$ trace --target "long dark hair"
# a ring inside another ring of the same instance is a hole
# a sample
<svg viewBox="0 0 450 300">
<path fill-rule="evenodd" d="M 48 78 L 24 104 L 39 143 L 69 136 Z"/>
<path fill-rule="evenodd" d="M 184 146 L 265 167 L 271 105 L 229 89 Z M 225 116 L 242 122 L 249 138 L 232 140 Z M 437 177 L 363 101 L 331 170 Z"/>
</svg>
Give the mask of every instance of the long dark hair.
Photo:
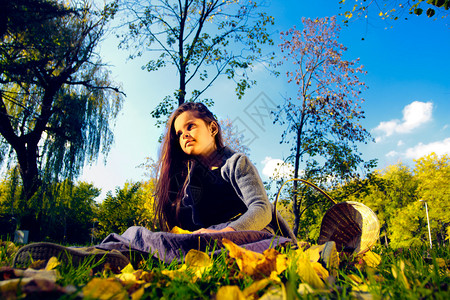
<svg viewBox="0 0 450 300">
<path fill-rule="evenodd" d="M 179 225 L 178 218 L 178 212 L 182 196 L 181 189 L 174 191 L 173 182 L 176 176 L 178 180 L 180 179 L 184 181 L 184 186 L 186 185 L 188 173 L 188 163 L 193 159 L 182 151 L 174 126 L 175 119 L 184 112 L 191 111 L 195 117 L 201 119 L 208 125 L 215 121 L 218 130 L 215 136 L 216 149 L 220 149 L 224 147 L 221 129 L 219 124 L 214 116 L 203 103 L 188 102 L 179 106 L 171 115 L 167 123 L 165 135 L 161 147 L 158 164 L 158 178 L 156 186 L 155 201 L 155 215 L 159 222 L 161 230 L 169 230 L 174 226 Z"/>
</svg>

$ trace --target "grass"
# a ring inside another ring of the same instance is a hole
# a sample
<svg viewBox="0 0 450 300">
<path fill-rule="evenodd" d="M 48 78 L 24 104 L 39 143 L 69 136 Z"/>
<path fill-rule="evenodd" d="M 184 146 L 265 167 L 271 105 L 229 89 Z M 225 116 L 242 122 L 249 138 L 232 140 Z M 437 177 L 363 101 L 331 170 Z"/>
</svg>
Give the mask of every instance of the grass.
<svg viewBox="0 0 450 300">
<path fill-rule="evenodd" d="M 172 278 L 164 272 L 179 270 L 182 265 L 175 262 L 166 264 L 152 257 L 145 258 L 135 269 L 139 270 L 140 278 L 136 280 L 121 281 L 121 286 L 126 295 L 140 295 L 140 299 L 215 299 L 221 288 L 232 286 L 244 291 L 256 283 L 262 283 L 261 287 L 252 293 L 250 299 L 257 299 L 270 294 L 283 295 L 288 299 L 450 299 L 450 269 L 450 255 L 448 246 L 435 248 L 431 250 L 426 248 L 394 249 L 378 246 L 372 252 L 380 254 L 381 262 L 376 266 L 371 267 L 362 258 L 341 260 L 336 277 L 323 278 L 327 285 L 321 289 L 309 287 L 310 293 L 301 292 L 306 287 L 304 274 L 299 274 L 294 255 L 295 251 L 290 249 L 283 250 L 287 256 L 288 264 L 286 270 L 277 275 L 276 280 L 264 281 L 246 274 L 240 270 L 235 259 L 230 256 L 227 249 L 212 257 L 212 262 L 206 271 L 199 275 L 189 268 Z M 94 278 L 101 278 L 105 283 L 119 281 L 114 274 L 107 270 L 93 274 L 91 270 L 94 266 L 93 260 L 87 260 L 80 267 L 75 267 L 70 264 L 61 264 L 56 267 L 60 275 L 56 283 L 56 287 L 63 287 L 63 292 L 51 295 L 55 299 L 79 299 L 81 290 Z M 11 265 L 13 257 L 18 247 L 10 242 L 0 242 L 0 266 L 6 267 Z M 13 293 L 7 294 L 1 284 L 5 278 L 0 277 L 0 297 L 9 299 L 30 298 L 35 297 L 18 285 Z"/>
</svg>

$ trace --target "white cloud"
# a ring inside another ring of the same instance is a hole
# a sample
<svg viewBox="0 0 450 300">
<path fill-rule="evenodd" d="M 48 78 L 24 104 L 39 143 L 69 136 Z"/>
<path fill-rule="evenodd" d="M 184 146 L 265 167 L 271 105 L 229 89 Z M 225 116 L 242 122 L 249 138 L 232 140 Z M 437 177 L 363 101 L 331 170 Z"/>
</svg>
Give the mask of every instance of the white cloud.
<svg viewBox="0 0 450 300">
<path fill-rule="evenodd" d="M 404 142 L 401 140 L 400 139 L 397 143 L 398 148 L 399 147 L 404 145 Z"/>
<path fill-rule="evenodd" d="M 400 154 L 399 153 L 395 151 L 391 151 L 387 153 L 386 156 L 387 157 L 396 157 Z"/>
<path fill-rule="evenodd" d="M 386 138 L 387 137 L 395 133 L 408 133 L 425 123 L 429 122 L 432 118 L 433 102 L 425 102 L 415 101 L 411 103 L 404 107 L 403 112 L 403 119 L 401 120 L 396 119 L 388 121 L 382 122 L 373 130 L 375 131 L 382 132 Z"/>
<path fill-rule="evenodd" d="M 409 158 L 416 159 L 420 158 L 433 152 L 440 156 L 446 154 L 450 155 L 450 138 L 447 138 L 442 141 L 439 141 L 427 144 L 420 143 L 417 145 L 411 148 L 407 149 L 405 156 Z"/>
<path fill-rule="evenodd" d="M 293 178 L 294 168 L 291 164 L 287 163 L 280 159 L 275 159 L 271 157 L 267 157 L 262 161 L 263 167 L 262 174 L 266 175 L 267 177 L 275 179 L 286 178 Z"/>
</svg>

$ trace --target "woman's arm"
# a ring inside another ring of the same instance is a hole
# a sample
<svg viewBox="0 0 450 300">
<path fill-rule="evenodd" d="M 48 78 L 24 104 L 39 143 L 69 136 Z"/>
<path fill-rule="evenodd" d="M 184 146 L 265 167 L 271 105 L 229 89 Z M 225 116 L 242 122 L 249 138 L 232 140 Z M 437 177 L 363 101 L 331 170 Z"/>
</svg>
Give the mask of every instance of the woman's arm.
<svg viewBox="0 0 450 300">
<path fill-rule="evenodd" d="M 272 218 L 272 209 L 265 190 L 264 186 L 256 168 L 244 154 L 236 153 L 227 160 L 221 170 L 223 178 L 231 184 L 248 209 L 245 213 L 236 220 L 230 223 L 228 226 L 237 231 L 246 230 L 262 230 L 269 224 Z"/>
</svg>

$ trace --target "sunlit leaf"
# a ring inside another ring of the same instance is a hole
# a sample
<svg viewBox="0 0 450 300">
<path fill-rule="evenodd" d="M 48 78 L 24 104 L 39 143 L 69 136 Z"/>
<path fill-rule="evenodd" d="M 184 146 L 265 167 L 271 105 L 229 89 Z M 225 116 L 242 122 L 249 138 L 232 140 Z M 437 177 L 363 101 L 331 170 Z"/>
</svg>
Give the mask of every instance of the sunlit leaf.
<svg viewBox="0 0 450 300">
<path fill-rule="evenodd" d="M 348 278 L 356 284 L 360 284 L 364 281 L 357 275 L 355 274 L 351 274 L 347 276 Z"/>
<path fill-rule="evenodd" d="M 317 262 L 311 262 L 311 264 L 314 270 L 319 277 L 324 280 L 329 277 L 329 272 L 323 267 L 321 263 Z"/>
<path fill-rule="evenodd" d="M 304 257 L 300 257 L 297 261 L 297 272 L 299 276 L 304 283 L 307 283 L 312 287 L 316 289 L 321 289 L 325 287 L 324 283 L 320 278 L 314 269 L 311 263 L 308 259 Z"/>
<path fill-rule="evenodd" d="M 268 283 L 269 285 L 271 281 L 269 279 L 265 278 L 254 282 L 248 287 L 244 289 L 243 293 L 245 297 L 249 297 L 254 295 L 260 291 L 267 287 Z"/>
<path fill-rule="evenodd" d="M 381 258 L 380 255 L 369 250 L 363 255 L 362 259 L 368 267 L 376 268 L 381 262 Z"/>
<path fill-rule="evenodd" d="M 226 239 L 223 239 L 223 244 L 230 252 L 229 256 L 235 259 L 241 271 L 248 275 L 255 277 L 253 278 L 269 277 L 273 271 L 279 274 L 287 268 L 287 260 L 286 255 L 280 253 L 274 249 L 267 249 L 262 254 L 248 250 L 238 246 L 232 242 Z"/>
<path fill-rule="evenodd" d="M 176 226 L 174 227 L 170 230 L 170 233 L 179 234 L 192 234 L 192 232 L 187 230 L 185 230 L 179 227 Z"/>
<path fill-rule="evenodd" d="M 243 293 L 239 288 L 238 286 L 222 286 L 218 291 L 216 296 L 216 300 L 246 300 L 246 298 Z"/>
<path fill-rule="evenodd" d="M 314 291 L 312 287 L 307 283 L 300 283 L 297 291 L 298 291 L 299 294 L 303 295 L 307 294 L 311 294 L 315 292 Z"/>
<path fill-rule="evenodd" d="M 102 278 L 93 278 L 87 285 L 82 288 L 83 295 L 85 298 L 100 299 L 122 300 L 129 299 L 126 291 L 123 287 L 121 283 L 115 279 L 110 278 L 106 279 Z"/>
<path fill-rule="evenodd" d="M 140 300 L 143 296 L 145 292 L 145 288 L 144 287 L 140 287 L 140 288 L 131 294 L 131 299 L 134 300 Z"/>
<path fill-rule="evenodd" d="M 194 273 L 196 277 L 200 278 L 204 273 L 206 271 L 210 269 L 212 265 L 212 262 L 209 256 L 204 252 L 199 251 L 194 249 L 191 249 L 187 254 L 185 258 L 185 263 L 188 269 L 191 269 Z"/>
<path fill-rule="evenodd" d="M 57 258 L 53 256 L 54 257 L 51 257 L 47 263 L 47 264 L 45 268 L 45 270 L 51 270 L 55 268 L 59 265 L 60 265 L 60 263 Z"/>
<path fill-rule="evenodd" d="M 181 277 L 185 277 L 186 275 L 186 271 L 187 267 L 184 263 L 179 269 L 175 270 L 162 270 L 161 272 L 162 274 L 167 276 L 172 279 L 176 278 L 176 277 L 180 278 Z"/>
</svg>

